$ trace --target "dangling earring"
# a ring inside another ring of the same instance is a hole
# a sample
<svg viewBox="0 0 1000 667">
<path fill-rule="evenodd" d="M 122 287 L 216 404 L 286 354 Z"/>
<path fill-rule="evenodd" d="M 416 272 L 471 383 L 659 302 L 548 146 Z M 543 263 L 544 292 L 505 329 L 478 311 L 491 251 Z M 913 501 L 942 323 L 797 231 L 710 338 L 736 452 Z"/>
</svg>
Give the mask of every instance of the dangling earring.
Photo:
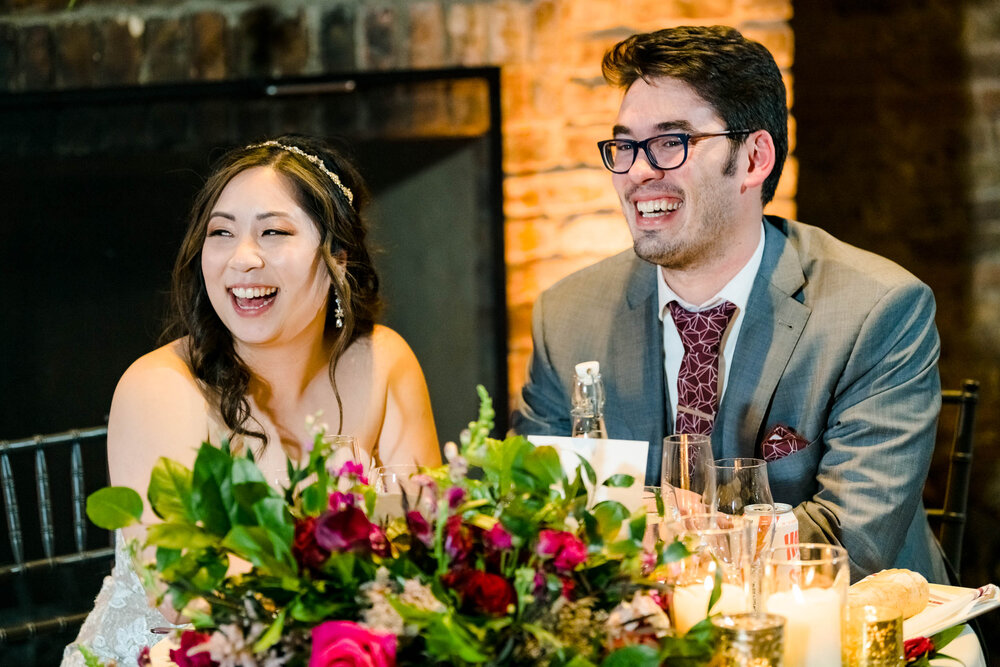
<svg viewBox="0 0 1000 667">
<path fill-rule="evenodd" d="M 335 295 L 335 325 L 337 329 L 343 328 L 343 318 L 345 314 L 339 295 Z"/>
</svg>

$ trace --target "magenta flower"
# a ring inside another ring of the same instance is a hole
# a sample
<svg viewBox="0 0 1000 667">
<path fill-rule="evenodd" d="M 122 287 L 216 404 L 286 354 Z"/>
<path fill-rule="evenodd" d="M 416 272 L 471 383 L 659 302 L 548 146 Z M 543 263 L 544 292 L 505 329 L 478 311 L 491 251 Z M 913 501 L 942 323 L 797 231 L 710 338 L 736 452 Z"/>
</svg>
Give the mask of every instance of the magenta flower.
<svg viewBox="0 0 1000 667">
<path fill-rule="evenodd" d="M 413 510 L 406 514 L 406 521 L 410 534 L 429 547 L 433 540 L 433 533 L 431 527 L 423 515 L 419 511 Z"/>
<path fill-rule="evenodd" d="M 463 524 L 460 516 L 456 515 L 451 515 L 446 522 L 444 532 L 444 550 L 451 558 L 457 561 L 465 560 L 473 548 L 473 540 L 470 529 Z"/>
<path fill-rule="evenodd" d="M 496 550 L 506 550 L 512 548 L 512 540 L 511 536 L 498 521 L 491 529 L 483 534 L 483 541 L 487 547 Z"/>
<path fill-rule="evenodd" d="M 346 507 L 354 507 L 356 500 L 355 494 L 343 493 L 339 491 L 336 491 L 330 494 L 328 506 L 332 512 L 338 512 Z"/>
<path fill-rule="evenodd" d="M 465 497 L 465 490 L 460 487 L 451 487 L 447 492 L 447 497 L 449 508 L 453 510 L 460 506 Z"/>
<path fill-rule="evenodd" d="M 372 552 L 381 557 L 386 558 L 391 555 L 391 548 L 389 542 L 385 533 L 381 527 L 372 523 L 369 535 L 369 541 Z"/>
<path fill-rule="evenodd" d="M 191 630 L 184 630 L 181 636 L 179 648 L 169 650 L 169 659 L 179 667 L 212 667 L 218 664 L 212 661 L 210 654 L 206 651 L 200 651 L 190 652 L 195 648 L 208 641 L 211 636 L 207 633 Z"/>
<path fill-rule="evenodd" d="M 363 466 L 359 463 L 352 461 L 346 461 L 337 473 L 337 477 L 349 476 L 360 477 L 363 473 Z"/>
<path fill-rule="evenodd" d="M 312 631 L 312 649 L 308 667 L 394 667 L 396 663 L 396 638 L 393 634 L 373 632 L 353 622 L 341 621 L 329 621 L 316 626 Z"/>
<path fill-rule="evenodd" d="M 371 523 L 360 507 L 348 506 L 337 512 L 327 512 L 320 516 L 315 527 L 315 539 L 318 546 L 329 551 L 341 552 L 361 547 L 368 548 L 370 544 Z"/>
<path fill-rule="evenodd" d="M 539 535 L 536 553 L 543 557 L 553 557 L 553 564 L 557 570 L 569 572 L 587 559 L 587 547 L 581 540 L 571 533 L 566 531 L 542 530 Z"/>
</svg>

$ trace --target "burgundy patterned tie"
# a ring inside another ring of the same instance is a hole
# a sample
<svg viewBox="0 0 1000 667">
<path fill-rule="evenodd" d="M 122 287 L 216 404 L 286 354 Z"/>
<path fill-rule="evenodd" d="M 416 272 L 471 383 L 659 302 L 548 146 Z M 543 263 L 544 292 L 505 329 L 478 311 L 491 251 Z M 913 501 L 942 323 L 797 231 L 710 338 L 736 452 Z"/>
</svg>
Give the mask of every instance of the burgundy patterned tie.
<svg viewBox="0 0 1000 667">
<path fill-rule="evenodd" d="M 733 303 L 726 301 L 712 308 L 698 312 L 687 311 L 675 301 L 670 301 L 669 307 L 685 350 L 679 372 L 677 385 L 678 403 L 674 432 L 680 434 L 711 434 L 718 406 L 718 390 L 719 356 L 721 339 L 736 308 Z"/>
</svg>

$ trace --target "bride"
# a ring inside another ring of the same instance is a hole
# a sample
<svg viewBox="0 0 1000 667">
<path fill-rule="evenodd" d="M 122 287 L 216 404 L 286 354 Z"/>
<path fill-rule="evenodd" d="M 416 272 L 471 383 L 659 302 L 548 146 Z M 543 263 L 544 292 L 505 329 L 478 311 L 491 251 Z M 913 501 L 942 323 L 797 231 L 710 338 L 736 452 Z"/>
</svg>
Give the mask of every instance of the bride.
<svg viewBox="0 0 1000 667">
<path fill-rule="evenodd" d="M 111 483 L 145 492 L 154 463 L 162 456 L 192 467 L 198 445 L 206 439 L 216 444 L 227 438 L 238 448 L 250 448 L 262 470 L 284 470 L 285 455 L 298 459 L 312 440 L 305 418 L 321 411 L 331 433 L 354 435 L 373 466 L 394 463 L 440 464 L 440 457 L 426 383 L 414 354 L 398 334 L 375 323 L 380 307 L 377 278 L 366 244 L 361 214 L 367 195 L 357 170 L 343 155 L 319 141 L 297 136 L 285 136 L 226 153 L 197 197 L 173 273 L 173 321 L 164 336 L 176 339 L 135 361 L 122 377 L 113 396 L 108 429 L 108 454 Z M 124 547 L 125 540 L 142 536 L 140 530 L 117 535 L 116 563 L 75 643 L 65 648 L 63 667 L 84 665 L 80 644 L 102 659 L 132 665 L 141 649 L 162 637 L 150 631 L 180 620 L 172 609 L 152 607 Z M 144 524 L 156 520 L 147 507 Z"/>
</svg>

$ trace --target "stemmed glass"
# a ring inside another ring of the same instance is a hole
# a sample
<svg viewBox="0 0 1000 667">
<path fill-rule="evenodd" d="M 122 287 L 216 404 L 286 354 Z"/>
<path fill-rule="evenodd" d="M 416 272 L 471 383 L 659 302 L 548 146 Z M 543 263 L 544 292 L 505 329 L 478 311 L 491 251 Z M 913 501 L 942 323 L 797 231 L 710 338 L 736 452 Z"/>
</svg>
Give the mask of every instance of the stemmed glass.
<svg viewBox="0 0 1000 667">
<path fill-rule="evenodd" d="M 675 519 L 685 515 L 706 512 L 714 509 L 716 505 L 716 481 L 713 455 L 709 436 L 696 434 L 674 434 L 663 439 L 663 459 L 661 472 L 663 495 L 669 516 Z"/>
<path fill-rule="evenodd" d="M 750 537 L 755 543 L 750 545 L 749 553 L 751 562 L 750 582 L 752 607 L 754 611 L 760 611 L 763 570 L 763 555 L 770 548 L 774 532 L 774 504 L 768 480 L 765 460 L 753 458 L 730 458 L 715 461 L 714 466 L 717 492 L 715 506 L 717 510 L 726 514 L 744 516 L 751 525 Z"/>
<path fill-rule="evenodd" d="M 376 493 L 374 515 L 379 518 L 390 518 L 404 516 L 404 494 L 408 505 L 416 503 L 420 495 L 421 488 L 419 483 L 412 478 L 420 472 L 420 466 L 413 464 L 402 464 L 375 467 L 372 471 L 370 481 Z"/>
</svg>

